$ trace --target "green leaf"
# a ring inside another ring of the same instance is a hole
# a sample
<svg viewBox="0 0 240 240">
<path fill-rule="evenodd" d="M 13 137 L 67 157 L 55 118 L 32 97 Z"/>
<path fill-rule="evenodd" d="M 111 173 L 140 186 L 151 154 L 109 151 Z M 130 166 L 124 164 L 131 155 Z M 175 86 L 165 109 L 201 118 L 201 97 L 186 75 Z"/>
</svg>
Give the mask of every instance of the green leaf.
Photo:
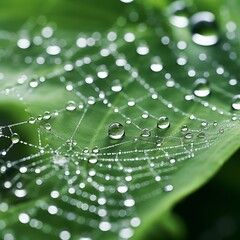
<svg viewBox="0 0 240 240">
<path fill-rule="evenodd" d="M 1 24 L 0 49 L 1 70 L 0 75 L 0 154 L 1 201 L 0 206 L 0 236 L 4 239 L 79 239 L 150 239 L 156 231 L 152 228 L 160 229 L 157 237 L 168 239 L 181 239 L 184 235 L 184 228 L 179 220 L 169 212 L 175 204 L 208 181 L 240 146 L 239 113 L 239 102 L 234 103 L 239 93 L 238 70 L 238 40 L 236 31 L 237 14 L 230 15 L 230 11 L 238 8 L 237 4 L 200 1 L 180 3 L 186 5 L 173 5 L 166 1 L 133 2 L 85 0 L 77 1 L 4 1 L 0 5 L 0 20 Z"/>
</svg>

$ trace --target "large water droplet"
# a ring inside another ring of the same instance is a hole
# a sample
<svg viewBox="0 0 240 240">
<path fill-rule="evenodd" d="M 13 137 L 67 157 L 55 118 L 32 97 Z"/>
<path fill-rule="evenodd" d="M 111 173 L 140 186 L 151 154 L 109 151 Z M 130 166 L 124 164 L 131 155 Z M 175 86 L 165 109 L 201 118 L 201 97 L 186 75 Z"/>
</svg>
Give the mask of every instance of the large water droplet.
<svg viewBox="0 0 240 240">
<path fill-rule="evenodd" d="M 20 141 L 20 137 L 17 133 L 13 133 L 11 137 L 11 140 L 13 144 L 15 144 L 19 142 Z"/>
<path fill-rule="evenodd" d="M 19 39 L 17 43 L 18 47 L 22 49 L 26 49 L 30 47 L 31 43 L 29 40 L 30 39 L 24 38 L 20 38 L 22 39 Z"/>
<path fill-rule="evenodd" d="M 188 17 L 188 13 L 187 8 L 184 2 L 180 1 L 176 1 L 171 4 L 169 8 L 169 16 L 170 14 L 169 20 L 173 25 L 180 28 L 184 28 L 184 27 L 188 26 L 189 22 Z"/>
<path fill-rule="evenodd" d="M 204 46 L 211 46 L 215 44 L 219 41 L 219 36 L 218 27 L 216 22 L 215 17 L 212 13 L 204 11 L 205 12 L 199 12 L 193 15 L 190 20 L 191 27 L 192 33 L 192 39 L 196 44 Z"/>
<path fill-rule="evenodd" d="M 124 137 L 125 133 L 124 127 L 121 123 L 115 122 L 116 123 L 111 123 L 108 128 L 108 136 L 112 139 L 122 139 Z"/>
<path fill-rule="evenodd" d="M 233 97 L 232 106 L 233 109 L 236 110 L 240 110 L 240 95 L 237 95 Z"/>
<path fill-rule="evenodd" d="M 150 67 L 153 72 L 160 72 L 163 68 L 161 61 L 162 60 L 158 57 L 154 57 L 151 61 L 151 63 Z"/>
<path fill-rule="evenodd" d="M 194 83 L 194 88 L 193 92 L 195 96 L 200 97 L 204 97 L 208 96 L 211 92 L 211 90 L 209 86 L 209 84 L 207 80 L 203 78 L 201 78 L 197 79 Z"/>
<path fill-rule="evenodd" d="M 50 55 L 55 55 L 53 56 L 60 54 L 61 50 L 61 48 L 59 46 L 55 45 L 50 45 L 52 46 L 48 46 L 46 49 L 46 52 Z"/>
<path fill-rule="evenodd" d="M 170 127 L 170 122 L 168 118 L 169 117 L 162 116 L 164 117 L 160 117 L 157 123 L 157 127 L 160 129 L 166 129 Z"/>
</svg>

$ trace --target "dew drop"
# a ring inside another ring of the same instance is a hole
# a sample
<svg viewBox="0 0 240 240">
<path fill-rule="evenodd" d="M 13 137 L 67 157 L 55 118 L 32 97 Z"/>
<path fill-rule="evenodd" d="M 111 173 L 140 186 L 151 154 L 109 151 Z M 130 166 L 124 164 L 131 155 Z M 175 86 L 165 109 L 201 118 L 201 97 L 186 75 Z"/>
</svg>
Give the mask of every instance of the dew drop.
<svg viewBox="0 0 240 240">
<path fill-rule="evenodd" d="M 135 106 L 136 103 L 135 100 L 131 99 L 128 101 L 128 106 L 132 107 Z"/>
<path fill-rule="evenodd" d="M 49 120 L 51 117 L 51 113 L 49 111 L 45 111 L 43 115 L 43 119 L 45 120 Z"/>
<path fill-rule="evenodd" d="M 147 45 L 142 43 L 142 44 L 139 45 L 137 49 L 138 50 L 136 50 L 139 55 L 147 55 L 149 53 L 149 49 Z"/>
<path fill-rule="evenodd" d="M 184 27 L 188 26 L 189 23 L 188 16 L 187 6 L 181 1 L 176 1 L 172 3 L 169 8 L 169 20 L 171 23 L 173 25 L 180 28 L 184 28 Z"/>
<path fill-rule="evenodd" d="M 188 129 L 187 125 L 183 125 L 181 128 L 181 131 L 184 132 L 188 131 Z"/>
<path fill-rule="evenodd" d="M 165 186 L 164 187 L 164 191 L 166 192 L 170 192 L 174 189 L 173 185 L 167 185 Z"/>
<path fill-rule="evenodd" d="M 36 120 L 35 119 L 34 117 L 31 117 L 28 119 L 28 123 L 33 124 L 34 124 Z"/>
<path fill-rule="evenodd" d="M 204 11 L 205 12 L 199 12 L 195 14 L 191 17 L 190 22 L 192 33 L 192 39 L 196 44 L 204 46 L 211 46 L 215 44 L 219 41 L 219 37 L 218 28 L 215 18 L 215 17 L 212 13 Z"/>
<path fill-rule="evenodd" d="M 140 136 L 143 137 L 150 137 L 151 135 L 151 131 L 149 129 L 145 128 L 146 129 L 143 129 Z"/>
<path fill-rule="evenodd" d="M 97 156 L 93 154 L 88 157 L 88 162 L 92 164 L 96 164 L 98 161 Z"/>
<path fill-rule="evenodd" d="M 31 88 L 35 88 L 38 87 L 39 83 L 37 82 L 39 81 L 33 80 L 31 81 L 30 81 L 29 85 Z"/>
<path fill-rule="evenodd" d="M 55 45 L 50 45 L 52 46 L 48 46 L 46 49 L 46 51 L 49 55 L 53 55 L 54 56 L 60 54 L 61 50 L 61 48 L 59 46 Z"/>
<path fill-rule="evenodd" d="M 99 229 L 102 231 L 107 231 L 111 230 L 112 226 L 110 225 L 112 224 L 106 221 L 104 221 L 99 224 Z"/>
<path fill-rule="evenodd" d="M 125 122 L 127 123 L 125 124 L 131 124 L 131 122 L 132 122 L 130 118 L 126 118 Z"/>
<path fill-rule="evenodd" d="M 73 101 L 68 101 L 67 106 L 66 104 L 65 109 L 69 111 L 73 111 L 76 110 L 76 103 Z"/>
<path fill-rule="evenodd" d="M 104 79 L 108 77 L 108 71 L 105 65 L 102 65 L 98 67 L 97 71 L 97 75 L 100 79 Z"/>
<path fill-rule="evenodd" d="M 235 110 L 240 110 L 240 95 L 237 95 L 233 97 L 232 104 L 232 108 Z"/>
<path fill-rule="evenodd" d="M 47 123 L 44 125 L 44 127 L 47 131 L 51 131 L 51 124 Z"/>
<path fill-rule="evenodd" d="M 193 138 L 193 134 L 189 132 L 190 133 L 186 133 L 185 136 L 186 139 L 192 139 Z"/>
<path fill-rule="evenodd" d="M 118 185 L 117 191 L 120 193 L 126 193 L 128 191 L 128 187 L 124 185 L 120 185 L 119 187 Z"/>
<path fill-rule="evenodd" d="M 159 57 L 154 57 L 151 61 L 150 69 L 154 72 L 160 72 L 163 68 L 161 61 Z"/>
<path fill-rule="evenodd" d="M 19 142 L 20 141 L 20 137 L 17 133 L 13 133 L 11 137 L 11 140 L 13 144 L 15 144 Z"/>
<path fill-rule="evenodd" d="M 157 127 L 160 129 L 165 130 L 163 129 L 168 129 L 170 126 L 170 122 L 168 118 L 169 117 L 162 116 L 164 117 L 160 117 L 157 123 Z"/>
<path fill-rule="evenodd" d="M 20 38 L 22 39 L 19 39 L 17 43 L 18 47 L 22 49 L 26 49 L 30 47 L 31 43 L 29 39 L 25 38 Z"/>
<path fill-rule="evenodd" d="M 121 123 L 115 122 L 116 123 L 111 123 L 108 128 L 108 134 L 109 138 L 119 140 L 117 139 L 122 139 L 124 137 L 125 133 L 124 127 Z"/>
<path fill-rule="evenodd" d="M 113 85 L 111 86 L 111 90 L 114 92 L 121 92 L 122 88 L 122 86 L 119 80 L 115 80 L 114 82 L 113 80 Z"/>
<path fill-rule="evenodd" d="M 199 132 L 201 133 L 198 133 L 197 137 L 200 138 L 205 138 L 205 136 L 206 136 L 204 132 Z"/>
<path fill-rule="evenodd" d="M 92 96 L 91 96 L 87 99 L 87 103 L 90 105 L 94 105 L 96 101 L 96 99 Z"/>
<path fill-rule="evenodd" d="M 211 88 L 210 90 L 209 84 L 207 80 L 203 78 L 201 78 L 197 79 L 194 83 L 194 87 L 193 92 L 195 96 L 200 97 L 207 97 L 211 92 Z"/>
<path fill-rule="evenodd" d="M 99 153 L 99 149 L 96 145 L 92 150 L 93 153 Z"/>
</svg>

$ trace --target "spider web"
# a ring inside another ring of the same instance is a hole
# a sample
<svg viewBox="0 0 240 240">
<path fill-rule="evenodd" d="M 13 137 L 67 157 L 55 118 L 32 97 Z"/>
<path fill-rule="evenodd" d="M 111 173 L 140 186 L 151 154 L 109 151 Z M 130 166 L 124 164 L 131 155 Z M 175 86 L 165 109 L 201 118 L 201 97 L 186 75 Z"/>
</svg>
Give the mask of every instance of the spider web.
<svg viewBox="0 0 240 240">
<path fill-rule="evenodd" d="M 1 153 L 0 166 L 2 187 L 0 210 L 6 217 L 0 220 L 1 239 L 29 239 L 33 236 L 46 237 L 53 239 L 79 239 L 84 240 L 108 238 L 113 239 L 128 239 L 133 236 L 135 228 L 141 224 L 141 207 L 152 199 L 175 191 L 171 178 L 188 161 L 193 161 L 196 154 L 212 146 L 227 129 L 238 126 L 237 120 L 239 116 L 231 112 L 231 100 L 237 94 L 236 85 L 236 76 L 232 75 L 239 66 L 235 64 L 224 70 L 222 59 L 212 59 L 209 48 L 197 47 L 192 43 L 186 40 L 173 41 L 165 28 L 157 28 L 155 21 L 148 21 L 155 13 L 149 11 L 146 22 L 134 23 L 137 9 L 128 16 L 118 18 L 118 32 L 113 29 L 106 33 L 80 34 L 70 38 L 58 31 L 56 24 L 47 22 L 44 17 L 28 21 L 17 33 L 1 30 L 1 62 L 3 70 L 1 74 L 1 125 L 0 129 Z M 212 87 L 211 97 L 201 98 L 193 94 L 194 81 L 202 76 L 208 78 Z M 233 55 L 236 40 L 232 38 L 231 43 L 222 41 L 213 51 L 219 51 L 230 61 L 235 63 Z M 108 137 L 108 126 L 116 121 L 124 125 L 125 135 L 122 139 L 113 140 Z M 156 128 L 159 117 L 169 117 L 170 127 L 165 129 Z M 217 100 L 217 94 L 222 94 L 229 104 Z M 127 30 L 127 21 L 137 25 Z"/>
</svg>

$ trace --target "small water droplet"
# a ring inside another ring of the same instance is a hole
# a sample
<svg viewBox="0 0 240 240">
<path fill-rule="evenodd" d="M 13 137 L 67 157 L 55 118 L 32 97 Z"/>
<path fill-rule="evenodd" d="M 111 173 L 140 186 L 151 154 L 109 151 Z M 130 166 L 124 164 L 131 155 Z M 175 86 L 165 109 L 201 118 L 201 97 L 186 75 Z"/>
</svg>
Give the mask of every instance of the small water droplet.
<svg viewBox="0 0 240 240">
<path fill-rule="evenodd" d="M 108 71 L 105 65 L 102 65 L 98 67 L 97 70 L 97 76 L 101 79 L 106 79 L 104 78 L 108 77 Z"/>
<path fill-rule="evenodd" d="M 48 46 L 46 49 L 46 51 L 49 55 L 53 55 L 54 56 L 60 54 L 61 50 L 61 48 L 59 46 L 55 45 L 50 45 L 52 46 Z"/>
<path fill-rule="evenodd" d="M 120 185 L 119 187 L 118 185 L 117 191 L 120 193 L 126 193 L 128 191 L 128 187 L 124 185 Z"/>
<path fill-rule="evenodd" d="M 163 129 L 168 129 L 170 126 L 170 122 L 168 118 L 168 117 L 163 116 L 161 117 L 160 117 L 157 123 L 157 127 L 160 129 L 165 130 Z"/>
<path fill-rule="evenodd" d="M 237 95 L 233 97 L 232 104 L 232 108 L 235 110 L 240 110 L 240 95 Z"/>
<path fill-rule="evenodd" d="M 73 111 L 76 110 L 76 103 L 73 101 L 68 101 L 67 106 L 66 104 L 65 109 L 69 111 Z"/>
<path fill-rule="evenodd" d="M 194 88 L 193 92 L 195 96 L 200 97 L 207 97 L 211 92 L 211 88 L 210 90 L 209 84 L 207 80 L 203 78 L 201 78 L 197 79 L 194 83 Z"/>
<path fill-rule="evenodd" d="M 222 134 L 224 133 L 224 129 L 222 127 L 220 130 L 219 128 L 219 133 Z"/>
<path fill-rule="evenodd" d="M 174 189 L 173 185 L 167 185 L 165 186 L 164 187 L 164 191 L 166 192 L 170 192 Z"/>
<path fill-rule="evenodd" d="M 218 124 L 217 120 L 216 122 L 215 120 L 213 123 L 214 126 L 217 126 Z"/>
<path fill-rule="evenodd" d="M 205 138 L 206 136 L 204 132 L 199 132 L 201 133 L 198 133 L 197 137 L 200 138 Z"/>
<path fill-rule="evenodd" d="M 99 153 L 99 149 L 96 145 L 92 150 L 93 153 Z"/>
<path fill-rule="evenodd" d="M 115 122 L 113 123 L 111 123 L 108 128 L 108 134 L 109 138 L 116 140 L 121 139 L 124 137 L 125 133 L 124 127 L 121 123 Z"/>
<path fill-rule="evenodd" d="M 47 123 L 44 125 L 44 127 L 47 131 L 51 131 L 51 124 Z"/>
<path fill-rule="evenodd" d="M 128 106 L 133 107 L 131 106 L 135 106 L 136 102 L 132 99 L 131 98 L 128 102 Z"/>
<path fill-rule="evenodd" d="M 89 105 L 94 105 L 96 101 L 96 99 L 92 96 L 90 96 L 87 101 Z"/>
<path fill-rule="evenodd" d="M 183 28 L 187 26 L 188 26 L 189 22 L 188 17 L 188 12 L 187 7 L 184 2 L 180 1 L 176 1 L 172 3 L 169 8 L 169 19 L 172 25 L 177 26 L 175 27 Z"/>
<path fill-rule="evenodd" d="M 17 133 L 13 133 L 11 137 L 11 140 L 13 144 L 15 144 L 19 142 L 20 141 L 20 137 Z"/>
<path fill-rule="evenodd" d="M 153 59 L 152 57 L 150 68 L 153 72 L 160 72 L 163 68 L 161 60 L 159 57 L 154 57 Z"/>
<path fill-rule="evenodd" d="M 186 139 L 192 139 L 193 138 L 193 134 L 189 132 L 190 133 L 186 133 L 185 136 Z"/>
<path fill-rule="evenodd" d="M 190 21 L 192 32 L 192 39 L 196 44 L 204 46 L 211 46 L 215 44 L 219 41 L 219 36 L 217 23 L 216 22 L 215 17 L 212 13 L 203 11 L 205 12 L 199 12 L 195 14 L 191 17 Z"/>
<path fill-rule="evenodd" d="M 147 55 L 149 53 L 149 49 L 147 45 L 144 43 L 140 44 L 137 48 L 137 50 L 136 50 L 139 55 Z"/>
<path fill-rule="evenodd" d="M 18 47 L 22 49 L 26 49 L 30 47 L 31 43 L 29 39 L 25 38 L 20 38 L 22 39 L 19 39 L 17 43 Z"/>
<path fill-rule="evenodd" d="M 130 118 L 128 118 L 125 120 L 126 124 L 131 124 L 131 122 L 132 122 Z"/>
<path fill-rule="evenodd" d="M 187 125 L 183 125 L 181 128 L 181 131 L 184 132 L 188 131 L 188 126 Z"/>
<path fill-rule="evenodd" d="M 121 92 L 122 88 L 122 86 L 119 80 L 114 80 L 113 83 L 112 87 L 111 85 L 111 90 L 114 92 Z"/>
<path fill-rule="evenodd" d="M 34 124 L 36 120 L 34 117 L 30 117 L 28 121 L 29 124 Z"/>
<path fill-rule="evenodd" d="M 98 161 L 97 156 L 93 154 L 88 157 L 88 162 L 92 164 L 96 164 Z"/>
<path fill-rule="evenodd" d="M 49 120 L 51 117 L 51 113 L 49 111 L 45 111 L 43 115 L 43 119 L 45 120 Z"/>
<path fill-rule="evenodd" d="M 39 84 L 37 80 L 34 80 L 30 81 L 29 85 L 31 88 L 35 88 L 38 87 Z"/>
<path fill-rule="evenodd" d="M 156 142 L 156 146 L 159 147 L 163 144 L 163 139 L 158 139 Z"/>
<path fill-rule="evenodd" d="M 149 116 L 148 112 L 144 111 L 146 112 L 143 112 L 142 117 L 143 119 L 147 119 Z"/>
<path fill-rule="evenodd" d="M 146 129 L 143 129 L 140 136 L 145 137 L 150 137 L 151 135 L 151 131 L 149 129 L 145 128 Z"/>
</svg>

